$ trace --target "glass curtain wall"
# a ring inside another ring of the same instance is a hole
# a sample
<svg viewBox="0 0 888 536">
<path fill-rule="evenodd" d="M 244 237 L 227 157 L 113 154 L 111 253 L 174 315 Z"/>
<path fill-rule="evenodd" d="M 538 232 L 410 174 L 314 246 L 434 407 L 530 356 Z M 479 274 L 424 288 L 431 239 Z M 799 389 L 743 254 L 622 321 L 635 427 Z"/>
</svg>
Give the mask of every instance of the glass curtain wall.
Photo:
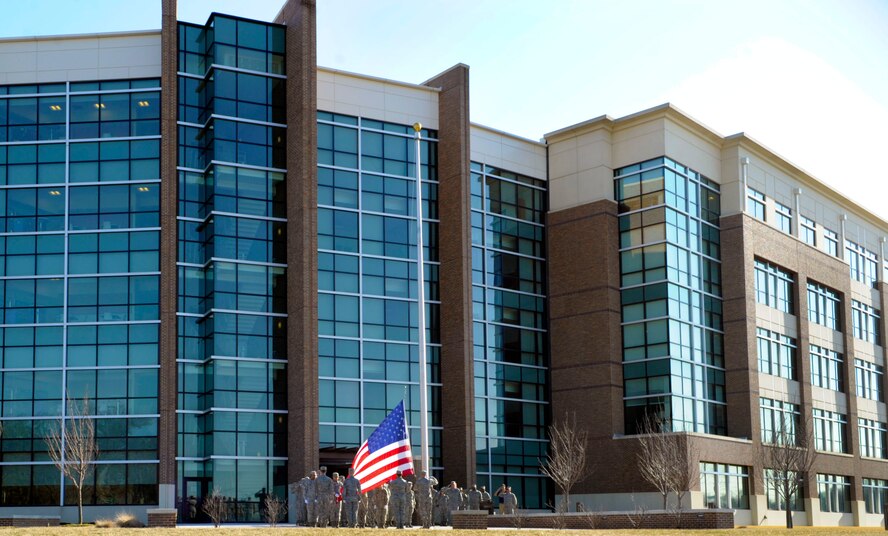
<svg viewBox="0 0 888 536">
<path fill-rule="evenodd" d="M 189 514 L 188 502 L 199 502 L 216 487 L 228 502 L 228 521 L 261 521 L 261 500 L 266 493 L 286 498 L 286 333 L 287 327 L 286 302 L 285 121 L 284 27 L 215 14 L 205 26 L 179 23 L 178 133 L 179 231 L 178 268 L 178 496 L 183 521 L 200 521 Z"/>
<path fill-rule="evenodd" d="M 392 408 L 404 399 L 414 456 L 419 456 L 419 391 L 418 348 L 415 181 L 415 152 L 412 126 L 319 111 L 318 118 L 319 375 L 320 457 L 355 450 L 376 428 Z M 441 462 L 439 291 L 437 176 L 437 132 L 423 129 L 421 148 L 423 254 L 426 306 L 429 394 L 429 441 L 432 471 L 440 478 Z"/>
<path fill-rule="evenodd" d="M 727 433 L 723 347 L 719 216 L 720 198 L 718 185 L 696 172 L 668 158 L 659 158 L 615 170 L 615 196 L 619 204 L 624 382 L 625 430 L 627 434 L 637 433 L 645 415 L 656 415 L 673 431 L 690 431 L 723 435 Z"/>
<path fill-rule="evenodd" d="M 74 486 L 64 482 L 49 458 L 44 435 L 70 423 L 72 413 L 94 420 L 99 453 L 95 470 L 84 489 L 84 505 L 157 504 L 158 354 L 159 297 L 159 134 L 160 80 L 142 79 L 0 87 L 0 308 L 0 426 L 0 506 L 53 506 L 78 504 Z"/>
<path fill-rule="evenodd" d="M 549 481 L 540 475 L 539 462 L 547 453 L 546 429 L 548 422 L 548 364 L 546 310 L 545 212 L 547 207 L 546 182 L 479 163 L 471 163 L 471 197 L 474 346 L 475 415 L 478 485 L 485 485 L 491 493 L 503 483 L 511 485 L 523 508 L 543 508 L 550 496 Z"/>
</svg>

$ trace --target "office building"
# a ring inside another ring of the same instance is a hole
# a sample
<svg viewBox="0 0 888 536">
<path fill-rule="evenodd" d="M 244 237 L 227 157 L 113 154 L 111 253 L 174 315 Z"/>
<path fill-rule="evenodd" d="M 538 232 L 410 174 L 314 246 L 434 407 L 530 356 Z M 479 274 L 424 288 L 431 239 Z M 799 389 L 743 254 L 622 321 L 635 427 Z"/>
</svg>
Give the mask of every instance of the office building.
<svg viewBox="0 0 888 536">
<path fill-rule="evenodd" d="M 48 458 L 43 436 L 84 403 L 95 421 L 100 455 L 85 495 L 87 519 L 158 507 L 180 507 L 182 523 L 190 521 L 186 504 L 216 488 L 232 501 L 231 521 L 257 521 L 263 494 L 287 495 L 287 487 L 321 464 L 343 472 L 360 444 L 398 401 L 405 399 L 417 454 L 419 413 L 417 258 L 422 254 L 429 378 L 431 468 L 442 480 L 496 487 L 504 480 L 514 487 L 523 506 L 540 509 L 558 497 L 538 468 L 547 451 L 546 428 L 570 413 L 589 435 L 597 472 L 573 489 L 572 499 L 595 509 L 632 509 L 634 502 L 656 507 L 659 495 L 637 475 L 637 425 L 645 415 L 660 415 L 674 433 L 689 434 L 702 477 L 690 490 L 691 506 L 735 508 L 737 524 L 780 524 L 779 504 L 759 455 L 760 444 L 786 423 L 814 426 L 819 454 L 796 507 L 799 524 L 879 524 L 888 488 L 883 334 L 888 223 L 743 134 L 723 137 L 669 104 L 617 119 L 604 116 L 548 134 L 539 143 L 470 122 L 469 68 L 460 64 L 418 85 L 316 66 L 315 2 L 288 0 L 273 23 L 213 13 L 204 24 L 178 22 L 175 0 L 164 0 L 160 31 L 0 40 L 0 159 L 2 323 L 0 513 L 60 514 L 76 519 L 74 492 Z M 420 123 L 423 214 L 416 214 L 414 129 Z M 416 225 L 423 228 L 424 249 L 417 252 Z"/>
</svg>

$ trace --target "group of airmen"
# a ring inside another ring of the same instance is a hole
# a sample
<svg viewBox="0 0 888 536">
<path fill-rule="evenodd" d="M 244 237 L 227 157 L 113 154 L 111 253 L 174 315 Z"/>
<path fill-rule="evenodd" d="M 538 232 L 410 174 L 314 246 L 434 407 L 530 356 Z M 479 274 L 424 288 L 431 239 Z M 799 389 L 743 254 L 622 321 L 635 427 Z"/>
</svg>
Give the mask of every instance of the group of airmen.
<svg viewBox="0 0 888 536">
<path fill-rule="evenodd" d="M 313 471 L 294 485 L 292 490 L 295 496 L 297 524 L 312 527 L 387 527 L 408 528 L 416 524 L 428 529 L 433 525 L 452 525 L 452 511 L 490 509 L 492 504 L 491 496 L 485 487 L 472 486 L 467 492 L 457 486 L 457 482 L 451 482 L 447 487 L 437 490 L 438 481 L 423 470 L 413 483 L 405 480 L 399 470 L 395 479 L 366 493 L 362 493 L 360 481 L 354 477 L 353 469 L 349 468 L 347 477 L 343 478 L 337 473 L 332 473 L 332 478 L 326 475 L 326 467 L 322 467 L 317 471 Z M 500 501 L 502 513 L 513 513 L 517 507 L 517 497 L 504 485 L 496 494 Z"/>
</svg>

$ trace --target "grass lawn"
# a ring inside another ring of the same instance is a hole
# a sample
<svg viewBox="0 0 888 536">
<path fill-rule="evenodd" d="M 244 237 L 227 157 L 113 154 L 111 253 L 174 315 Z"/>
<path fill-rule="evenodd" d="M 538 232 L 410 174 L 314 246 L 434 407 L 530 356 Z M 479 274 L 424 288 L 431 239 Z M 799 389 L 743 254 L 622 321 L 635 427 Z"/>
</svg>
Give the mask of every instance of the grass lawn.
<svg viewBox="0 0 888 536">
<path fill-rule="evenodd" d="M 406 531 L 366 529 L 243 528 L 224 527 L 218 528 L 156 529 L 98 529 L 93 527 L 27 528 L 5 528 L 0 531 L 1 536 L 33 536 L 42 535 L 75 536 L 150 536 L 156 534 L 160 536 L 172 535 L 193 536 L 257 536 L 261 535 L 288 536 L 307 536 L 313 534 L 328 534 L 332 536 L 371 536 L 396 535 L 416 536 L 433 534 L 437 531 L 410 530 Z M 793 536 L 854 536 L 882 534 L 886 532 L 883 528 L 827 527 L 812 528 L 808 527 L 801 527 L 794 529 L 749 527 L 725 530 L 615 530 L 611 531 L 599 530 L 570 530 L 558 531 L 557 535 L 612 536 L 677 536 L 681 535 L 700 536 L 723 536 L 727 535 L 748 536 L 770 536 L 774 535 Z M 486 531 L 460 531 L 453 536 L 495 536 L 519 533 L 523 536 L 552 536 L 557 533 L 553 531 L 495 529 Z"/>
</svg>

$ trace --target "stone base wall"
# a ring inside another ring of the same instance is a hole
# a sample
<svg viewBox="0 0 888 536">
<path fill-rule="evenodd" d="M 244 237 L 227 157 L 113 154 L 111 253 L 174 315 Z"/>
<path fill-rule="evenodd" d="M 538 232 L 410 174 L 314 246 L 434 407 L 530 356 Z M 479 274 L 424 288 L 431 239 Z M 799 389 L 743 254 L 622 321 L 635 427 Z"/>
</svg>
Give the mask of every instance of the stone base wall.
<svg viewBox="0 0 888 536">
<path fill-rule="evenodd" d="M 708 510 L 690 510 L 682 512 L 680 516 L 674 512 L 658 511 L 648 511 L 644 513 L 628 512 L 568 513 L 560 515 L 531 513 L 514 515 L 497 515 L 488 517 L 486 526 L 501 528 L 566 529 L 576 530 L 583 529 L 721 529 L 734 528 L 734 512 L 730 510 Z M 454 517 L 454 528 L 456 528 L 456 517 Z"/>
<path fill-rule="evenodd" d="M 0 527 L 35 527 L 60 526 L 60 518 L 56 516 L 15 516 L 4 517 L 0 517 Z"/>
<path fill-rule="evenodd" d="M 459 529 L 482 530 L 488 528 L 488 519 L 489 515 L 487 510 L 465 510 L 463 511 L 456 511 L 452 512 L 452 525 L 453 529 Z"/>
<path fill-rule="evenodd" d="M 167 528 L 176 528 L 177 513 L 177 509 L 153 509 L 147 511 L 147 526 L 152 528 L 156 527 Z"/>
</svg>

